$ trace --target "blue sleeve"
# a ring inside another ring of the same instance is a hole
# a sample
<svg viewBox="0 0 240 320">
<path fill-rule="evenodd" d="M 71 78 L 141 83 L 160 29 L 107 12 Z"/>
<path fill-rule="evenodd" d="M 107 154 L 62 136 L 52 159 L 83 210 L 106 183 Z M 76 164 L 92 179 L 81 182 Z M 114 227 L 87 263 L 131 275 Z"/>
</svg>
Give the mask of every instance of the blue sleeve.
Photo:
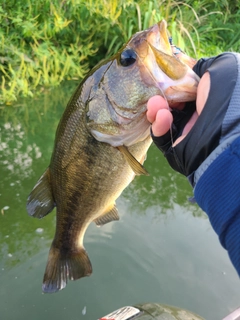
<svg viewBox="0 0 240 320">
<path fill-rule="evenodd" d="M 199 205 L 208 215 L 211 225 L 217 234 L 222 245 L 228 252 L 230 258 L 240 277 L 240 137 L 236 138 L 211 164 L 201 176 L 194 189 L 194 195 L 196 200 Z"/>
</svg>

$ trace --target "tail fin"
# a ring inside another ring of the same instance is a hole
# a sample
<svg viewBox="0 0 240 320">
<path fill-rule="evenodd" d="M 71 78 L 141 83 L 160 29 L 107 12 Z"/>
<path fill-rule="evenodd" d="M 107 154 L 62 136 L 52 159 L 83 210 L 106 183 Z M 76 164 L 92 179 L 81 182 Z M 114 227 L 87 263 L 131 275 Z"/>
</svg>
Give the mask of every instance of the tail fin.
<svg viewBox="0 0 240 320">
<path fill-rule="evenodd" d="M 82 248 L 75 252 L 71 252 L 63 253 L 52 245 L 49 252 L 48 260 L 45 272 L 43 281 L 42 290 L 45 293 L 53 293 L 65 288 L 68 280 L 76 280 L 82 277 L 89 276 L 92 272 L 92 266 L 86 251 Z"/>
</svg>

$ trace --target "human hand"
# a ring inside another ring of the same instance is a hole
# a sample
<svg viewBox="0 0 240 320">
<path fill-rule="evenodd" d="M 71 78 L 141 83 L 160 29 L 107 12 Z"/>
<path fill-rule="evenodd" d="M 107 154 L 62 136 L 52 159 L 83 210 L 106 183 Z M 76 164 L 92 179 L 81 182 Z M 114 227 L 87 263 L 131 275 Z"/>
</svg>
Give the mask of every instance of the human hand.
<svg viewBox="0 0 240 320">
<path fill-rule="evenodd" d="M 231 127 L 237 123 L 237 118 L 229 116 L 231 120 L 227 120 L 223 127 L 224 118 L 231 100 L 232 94 L 235 84 L 235 79 L 237 72 L 236 59 L 232 53 L 225 53 L 216 57 L 200 59 L 197 64 L 193 69 L 201 79 L 197 89 L 197 96 L 196 101 L 184 104 L 179 104 L 171 105 L 161 97 L 153 97 L 149 100 L 148 105 L 147 118 L 152 124 L 152 135 L 153 141 L 156 145 L 164 154 L 171 167 L 175 170 L 189 177 L 193 177 L 194 173 L 199 167 L 218 146 L 225 139 L 225 135 L 230 136 L 232 131 Z"/>
<path fill-rule="evenodd" d="M 185 103 L 180 103 L 172 105 L 169 105 L 167 101 L 161 96 L 154 96 L 149 99 L 147 106 L 147 118 L 150 123 L 152 123 L 152 132 L 155 137 L 159 137 L 165 135 L 171 128 L 174 122 L 174 118 L 172 112 L 175 109 L 179 110 L 183 110 L 185 106 Z M 181 135 L 174 141 L 172 146 L 174 146 L 180 142 L 189 132 L 193 126 L 196 122 L 203 109 L 207 99 L 210 87 L 210 77 L 208 72 L 206 72 L 201 79 L 199 83 L 197 91 L 196 110 L 192 115 L 187 123 L 181 129 Z"/>
<path fill-rule="evenodd" d="M 162 136 L 168 132 L 171 128 L 174 120 L 173 119 L 172 110 L 183 110 L 185 106 L 185 103 L 177 103 L 170 105 L 168 103 L 162 96 L 155 96 L 150 98 L 147 105 L 147 117 L 149 122 L 152 123 L 152 132 L 154 136 L 158 137 Z M 197 101 L 196 111 L 182 129 L 182 133 L 180 137 L 173 143 L 173 146 L 180 142 L 192 128 L 201 112 L 206 100 L 209 91 L 210 83 L 209 74 L 207 73 L 201 80 L 198 86 Z M 181 49 L 174 45 L 171 45 L 172 53 L 182 62 L 193 68 L 197 61 L 191 57 L 185 54 Z"/>
<path fill-rule="evenodd" d="M 173 121 L 173 116 L 171 111 L 174 109 L 182 110 L 185 106 L 185 103 L 175 103 L 170 106 L 166 100 L 161 96 L 154 96 L 148 101 L 147 110 L 148 108 L 147 115 L 148 120 L 152 125 L 152 131 L 153 135 L 157 137 L 162 136 L 168 132 L 171 129 Z M 175 56 L 178 59 L 182 62 L 186 64 L 191 68 L 193 68 L 197 61 L 191 57 L 185 54 L 181 49 L 174 45 L 171 45 L 172 52 Z M 196 121 L 198 116 L 198 112 L 195 112 L 190 119 L 183 130 L 182 136 L 177 139 L 173 145 L 177 144 L 190 130 Z"/>
</svg>

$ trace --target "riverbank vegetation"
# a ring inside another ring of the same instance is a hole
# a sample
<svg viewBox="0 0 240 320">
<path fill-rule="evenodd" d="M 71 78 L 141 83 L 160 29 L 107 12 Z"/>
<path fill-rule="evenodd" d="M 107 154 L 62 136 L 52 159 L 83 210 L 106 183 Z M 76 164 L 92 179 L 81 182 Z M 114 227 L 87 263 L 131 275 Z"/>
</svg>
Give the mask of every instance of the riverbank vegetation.
<svg viewBox="0 0 240 320">
<path fill-rule="evenodd" d="M 215 1 L 200 1 L 188 0 L 184 1 L 158 0 L 147 1 L 127 0 L 91 0 L 87 1 L 79 0 L 24 0 L 20 1 L 10 0 L 3 0 L 0 5 L 0 104 L 10 105 L 21 96 L 33 96 L 42 93 L 46 88 L 59 85 L 63 80 L 74 79 L 80 79 L 100 60 L 116 52 L 129 38 L 132 34 L 149 26 L 163 18 L 168 22 L 168 28 L 173 38 L 174 43 L 195 57 L 214 55 L 222 51 L 240 51 L 240 4 L 236 1 L 219 0 Z"/>
</svg>

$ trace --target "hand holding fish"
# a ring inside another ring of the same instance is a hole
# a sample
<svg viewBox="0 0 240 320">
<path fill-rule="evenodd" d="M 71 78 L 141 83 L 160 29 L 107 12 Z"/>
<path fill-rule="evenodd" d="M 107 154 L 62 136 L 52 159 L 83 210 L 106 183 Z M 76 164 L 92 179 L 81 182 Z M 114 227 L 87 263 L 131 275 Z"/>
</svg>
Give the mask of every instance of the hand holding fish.
<svg viewBox="0 0 240 320">
<path fill-rule="evenodd" d="M 151 130 L 153 141 L 164 154 L 172 168 L 188 177 L 190 182 L 194 188 L 194 197 L 199 206 L 208 214 L 210 222 L 218 235 L 221 243 L 227 251 L 234 266 L 240 276 L 240 243 L 239 239 L 240 229 L 240 190 L 239 186 L 240 180 L 240 62 L 240 54 L 227 52 L 215 57 L 200 60 L 192 67 L 200 78 L 196 101 L 184 103 L 168 103 L 163 97 L 155 96 L 148 100 L 147 118 L 152 124 Z"/>
<path fill-rule="evenodd" d="M 147 106 L 147 117 L 149 122 L 152 123 L 152 132 L 154 136 L 158 137 L 162 136 L 168 132 L 171 128 L 174 120 L 173 117 L 172 110 L 183 110 L 185 106 L 185 102 L 177 102 L 170 104 L 161 96 L 154 96 L 149 99 Z M 209 74 L 205 73 L 201 79 L 198 85 L 197 93 L 196 110 L 192 116 L 182 129 L 182 135 L 173 142 L 173 146 L 180 142 L 186 135 L 190 130 L 195 123 L 205 104 L 210 87 L 210 83 Z M 173 45 L 172 44 L 171 48 L 174 55 L 181 61 L 185 63 L 190 67 L 193 68 L 198 61 L 194 59 L 185 54 L 181 49 Z"/>
<path fill-rule="evenodd" d="M 148 121 L 152 124 L 152 132 L 155 137 L 159 137 L 165 134 L 170 131 L 174 121 L 172 110 L 183 110 L 185 106 L 185 103 L 176 103 L 169 105 L 166 99 L 161 96 L 154 96 L 149 99 L 147 106 L 148 109 L 147 114 Z M 176 145 L 187 135 L 194 125 L 203 109 L 207 99 L 210 87 L 210 79 L 209 74 L 210 73 L 206 72 L 201 79 L 199 83 L 197 91 L 196 110 L 188 121 L 181 130 L 181 135 L 174 141 L 172 141 L 172 146 Z"/>
</svg>

